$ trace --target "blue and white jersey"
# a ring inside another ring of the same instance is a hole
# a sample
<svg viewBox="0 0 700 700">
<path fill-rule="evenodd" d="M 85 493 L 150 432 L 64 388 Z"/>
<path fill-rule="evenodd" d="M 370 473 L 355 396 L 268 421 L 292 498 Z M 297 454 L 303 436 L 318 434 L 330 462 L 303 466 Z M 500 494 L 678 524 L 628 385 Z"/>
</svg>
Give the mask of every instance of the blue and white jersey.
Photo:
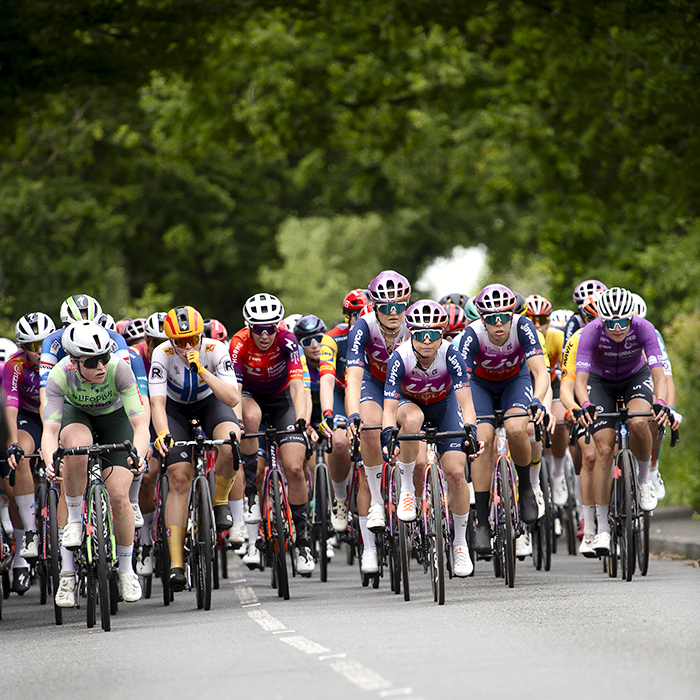
<svg viewBox="0 0 700 700">
<path fill-rule="evenodd" d="M 129 352 L 131 363 L 131 367 L 135 377 L 140 395 L 144 398 L 148 398 L 148 378 L 143 359 L 139 351 L 130 346 Z"/>
<path fill-rule="evenodd" d="M 665 375 L 672 376 L 672 368 L 671 363 L 666 347 L 665 342 L 659 330 L 655 329 L 659 344 L 660 350 L 660 357 Z"/>
</svg>

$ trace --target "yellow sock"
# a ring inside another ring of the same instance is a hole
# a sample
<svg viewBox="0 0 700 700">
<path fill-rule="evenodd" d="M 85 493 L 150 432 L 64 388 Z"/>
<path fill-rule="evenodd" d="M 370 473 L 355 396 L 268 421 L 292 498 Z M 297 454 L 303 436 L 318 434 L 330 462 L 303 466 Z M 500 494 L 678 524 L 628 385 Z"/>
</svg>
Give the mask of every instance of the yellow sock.
<svg viewBox="0 0 700 700">
<path fill-rule="evenodd" d="M 167 527 L 168 544 L 171 558 L 171 567 L 175 567 L 184 568 L 184 542 L 186 530 L 186 526 L 173 526 L 175 525 Z"/>
<path fill-rule="evenodd" d="M 225 478 L 217 474 L 215 477 L 215 490 L 213 500 L 213 506 L 224 505 L 228 504 L 228 496 L 234 479 Z"/>
</svg>

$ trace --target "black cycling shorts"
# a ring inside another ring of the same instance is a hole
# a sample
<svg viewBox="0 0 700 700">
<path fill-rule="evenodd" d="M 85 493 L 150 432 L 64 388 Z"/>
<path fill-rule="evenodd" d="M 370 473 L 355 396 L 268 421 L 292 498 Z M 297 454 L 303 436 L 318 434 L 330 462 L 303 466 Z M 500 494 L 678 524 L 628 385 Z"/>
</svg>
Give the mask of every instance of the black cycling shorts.
<svg viewBox="0 0 700 700">
<path fill-rule="evenodd" d="M 638 372 L 626 379 L 618 381 L 610 381 L 593 374 L 588 375 L 588 391 L 591 403 L 595 406 L 598 413 L 612 413 L 617 411 L 617 400 L 620 396 L 626 406 L 633 399 L 642 399 L 648 402 L 650 407 L 654 401 L 653 384 L 649 367 L 645 366 Z M 600 418 L 591 425 L 591 433 L 606 428 L 615 429 L 615 423 L 614 419 Z"/>
<path fill-rule="evenodd" d="M 247 390 L 242 391 L 242 395 L 255 401 L 261 409 L 263 422 L 272 424 L 276 430 L 284 430 L 294 428 L 296 420 L 296 415 L 289 387 L 277 394 L 269 395 Z M 302 434 L 296 434 L 283 436 L 279 440 L 280 445 L 292 442 L 306 444 Z"/>
</svg>

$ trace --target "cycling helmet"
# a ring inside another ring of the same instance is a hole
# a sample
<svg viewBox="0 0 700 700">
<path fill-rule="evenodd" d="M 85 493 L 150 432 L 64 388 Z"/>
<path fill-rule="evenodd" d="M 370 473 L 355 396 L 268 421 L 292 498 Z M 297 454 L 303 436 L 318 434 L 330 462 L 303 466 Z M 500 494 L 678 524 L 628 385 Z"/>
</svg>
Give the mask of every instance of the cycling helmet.
<svg viewBox="0 0 700 700">
<path fill-rule="evenodd" d="M 278 323 L 284 319 L 284 307 L 281 302 L 276 296 L 265 293 L 260 293 L 251 297 L 244 303 L 243 314 L 246 324 L 273 324 Z"/>
<path fill-rule="evenodd" d="M 639 294 L 631 293 L 635 303 L 634 314 L 642 318 L 646 318 L 647 312 L 647 306 L 643 298 Z"/>
<path fill-rule="evenodd" d="M 580 308 L 582 316 L 586 319 L 586 316 L 590 320 L 598 317 L 598 301 L 603 292 L 601 291 L 597 291 L 586 298 Z"/>
<path fill-rule="evenodd" d="M 204 319 L 204 333 L 205 337 L 220 341 L 225 341 L 228 335 L 227 330 L 223 323 L 222 323 L 216 319 Z"/>
<path fill-rule="evenodd" d="M 128 345 L 131 345 L 141 341 L 145 338 L 145 323 L 146 319 L 142 318 L 136 318 L 131 321 L 122 329 L 121 334 L 125 339 Z"/>
<path fill-rule="evenodd" d="M 164 329 L 164 323 L 167 316 L 166 312 L 155 312 L 146 319 L 145 326 L 145 334 L 147 338 L 152 338 L 164 340 L 168 338 Z"/>
<path fill-rule="evenodd" d="M 566 309 L 558 309 L 551 312 L 550 317 L 550 327 L 560 330 L 564 330 L 568 321 L 574 313 L 573 311 Z"/>
<path fill-rule="evenodd" d="M 11 340 L 7 338 L 0 338 L 0 363 L 4 363 L 14 354 L 18 351 L 17 345 Z"/>
<path fill-rule="evenodd" d="M 40 312 L 36 312 L 25 315 L 18 320 L 15 329 L 15 335 L 16 339 L 19 344 L 41 341 L 56 330 L 53 320 L 46 314 Z"/>
<path fill-rule="evenodd" d="M 313 314 L 308 314 L 302 316 L 297 322 L 294 328 L 294 334 L 298 342 L 303 338 L 327 333 L 327 327 L 324 321 L 319 317 Z"/>
<path fill-rule="evenodd" d="M 351 291 L 344 298 L 342 304 L 343 312 L 347 315 L 353 312 L 361 311 L 364 307 L 370 303 L 368 297 L 362 289 L 358 288 Z"/>
<path fill-rule="evenodd" d="M 491 284 L 483 288 L 476 296 L 474 302 L 476 308 L 480 315 L 501 312 L 515 311 L 517 303 L 516 295 L 510 289 L 503 285 L 499 284 Z"/>
<path fill-rule="evenodd" d="M 607 290 L 607 286 L 598 280 L 593 279 L 589 279 L 578 284 L 575 288 L 573 294 L 573 299 L 576 304 L 580 305 L 592 294 L 597 291 L 603 291 Z"/>
<path fill-rule="evenodd" d="M 284 318 L 282 322 L 285 328 L 291 332 L 293 332 L 296 325 L 300 318 L 302 318 L 302 314 L 291 314 Z"/>
<path fill-rule="evenodd" d="M 445 337 L 451 339 L 459 333 L 466 327 L 468 320 L 465 310 L 460 306 L 451 302 L 449 302 L 442 305 L 447 314 L 447 324 L 445 332 Z"/>
<path fill-rule="evenodd" d="M 96 323 L 101 326 L 108 330 L 116 331 L 116 324 L 115 320 L 111 314 L 103 313 L 96 319 Z"/>
<path fill-rule="evenodd" d="M 475 296 L 471 296 L 467 302 L 464 308 L 468 321 L 474 321 L 479 319 L 479 313 L 476 307 L 474 302 L 476 298 Z"/>
<path fill-rule="evenodd" d="M 552 305 L 546 298 L 537 294 L 532 294 L 525 299 L 526 314 L 534 316 L 551 314 L 552 309 Z"/>
<path fill-rule="evenodd" d="M 91 321 L 78 321 L 69 325 L 65 330 L 62 336 L 62 344 L 66 354 L 76 358 L 102 355 L 111 351 L 113 341 L 106 329 Z"/>
<path fill-rule="evenodd" d="M 167 314 L 163 325 L 166 336 L 171 339 L 189 337 L 203 333 L 204 325 L 203 319 L 201 315 L 197 310 L 190 306 L 179 306 L 170 310 Z"/>
<path fill-rule="evenodd" d="M 94 321 L 102 315 L 102 309 L 98 301 L 90 296 L 82 294 L 71 296 L 63 302 L 60 311 L 60 317 L 63 324 L 67 325 L 75 321 L 87 320 Z"/>
<path fill-rule="evenodd" d="M 407 302 L 411 295 L 411 286 L 407 279 L 402 275 L 392 270 L 387 270 L 382 272 L 370 282 L 369 289 L 369 296 L 371 300 L 376 303 Z"/>
<path fill-rule="evenodd" d="M 443 330 L 447 327 L 448 319 L 448 314 L 444 307 L 438 302 L 428 299 L 423 299 L 416 302 L 409 307 L 406 313 L 406 324 L 409 330 L 441 329 Z"/>
<path fill-rule="evenodd" d="M 439 303 L 444 306 L 450 303 L 454 304 L 464 309 L 465 309 L 467 303 L 469 298 L 468 295 L 457 293 L 452 293 L 442 297 Z"/>
<path fill-rule="evenodd" d="M 116 326 L 115 331 L 121 335 L 122 330 L 134 319 L 129 318 L 125 318 L 123 319 L 118 320 L 120 321 L 116 321 Z"/>
<path fill-rule="evenodd" d="M 635 303 L 632 293 L 623 288 L 614 287 L 603 292 L 598 299 L 598 312 L 599 316 L 603 321 L 608 320 L 626 318 L 632 318 L 635 310 Z"/>
</svg>

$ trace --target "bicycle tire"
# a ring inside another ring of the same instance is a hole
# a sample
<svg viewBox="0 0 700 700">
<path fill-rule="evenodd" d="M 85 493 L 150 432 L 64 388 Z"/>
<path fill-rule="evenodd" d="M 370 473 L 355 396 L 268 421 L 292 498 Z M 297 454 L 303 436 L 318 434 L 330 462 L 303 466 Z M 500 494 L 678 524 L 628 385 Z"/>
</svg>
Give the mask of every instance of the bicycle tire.
<svg viewBox="0 0 700 700">
<path fill-rule="evenodd" d="M 401 566 L 400 543 L 400 522 L 397 515 L 398 497 L 398 492 L 396 480 L 396 472 L 395 468 L 390 468 L 387 499 L 387 521 L 390 535 L 388 542 L 388 558 L 390 581 L 390 588 L 397 595 L 401 593 L 401 581 L 402 575 Z"/>
<path fill-rule="evenodd" d="M 97 596 L 99 601 L 101 629 L 106 632 L 111 631 L 111 615 L 108 560 L 107 561 L 108 547 L 106 535 L 108 524 L 106 520 L 109 510 L 108 503 L 105 499 L 102 487 L 97 487 L 91 490 L 89 497 L 88 516 L 90 524 L 94 527 L 93 535 L 89 535 L 88 547 L 92 547 L 92 563 L 88 562 L 89 569 L 97 579 Z"/>
<path fill-rule="evenodd" d="M 619 491 L 619 485 L 620 479 L 617 473 L 619 470 L 615 464 L 613 475 L 609 508 L 610 536 L 611 536 L 610 551 L 608 556 L 604 558 L 607 568 L 609 577 L 616 578 L 618 570 L 618 542 L 619 514 L 621 505 Z"/>
<path fill-rule="evenodd" d="M 173 593 L 170 586 L 170 568 L 171 562 L 167 537 L 167 531 L 165 521 L 165 505 L 169 489 L 169 487 L 167 475 L 163 475 L 160 480 L 160 506 L 156 521 L 156 535 L 154 543 L 154 558 L 161 580 L 162 586 L 163 602 L 164 606 L 168 606 L 173 599 Z"/>
<path fill-rule="evenodd" d="M 542 557 L 544 570 L 548 572 L 551 568 L 552 555 L 556 550 L 556 541 L 554 537 L 554 518 L 551 485 L 551 476 L 547 459 L 543 458 L 541 462 L 540 476 L 545 478 L 540 478 L 540 483 L 543 495 L 545 506 L 545 513 L 541 519 L 542 533 Z"/>
<path fill-rule="evenodd" d="M 109 577 L 110 611 L 112 617 L 118 613 L 118 606 L 120 594 L 118 583 L 118 575 L 116 571 L 111 571 Z"/>
<path fill-rule="evenodd" d="M 278 596 L 286 600 L 290 599 L 289 586 L 289 579 L 286 564 L 286 521 L 283 514 L 283 504 L 282 487 L 279 474 L 274 470 L 270 477 L 274 523 L 274 529 L 272 533 L 273 559 L 273 566 L 276 576 Z"/>
<path fill-rule="evenodd" d="M 212 579 L 213 590 L 218 590 L 220 587 L 221 546 L 219 543 L 221 541 L 225 542 L 224 538 L 220 533 L 216 533 L 216 537 L 213 552 Z M 206 477 L 208 482 L 210 495 L 215 493 L 216 486 L 215 471 L 210 468 L 206 475 Z"/>
<path fill-rule="evenodd" d="M 195 572 L 195 581 L 197 604 L 198 609 L 211 610 L 213 542 L 212 512 L 211 499 L 208 482 L 203 478 L 196 478 L 195 483 L 193 530 L 193 558 L 196 563 Z"/>
<path fill-rule="evenodd" d="M 429 505 L 428 514 L 428 528 L 431 584 L 434 602 L 444 606 L 445 598 L 445 550 L 443 516 L 442 497 L 438 469 L 434 466 L 429 464 L 428 469 L 430 473 L 428 482 L 429 488 L 428 501 Z"/>
<path fill-rule="evenodd" d="M 649 512 L 645 511 L 641 511 L 638 515 L 637 520 L 636 536 L 637 542 L 637 552 L 640 575 L 646 576 L 648 571 L 650 548 L 649 537 L 650 539 L 650 525 L 651 517 Z"/>
<path fill-rule="evenodd" d="M 220 560 L 219 578 L 228 579 L 228 543 L 226 537 L 222 537 L 222 542 L 219 548 Z M 215 588 L 219 588 L 219 584 L 218 580 Z"/>
<path fill-rule="evenodd" d="M 470 506 L 467 527 L 467 542 L 473 569 L 469 576 L 469 577 L 473 577 L 475 573 L 476 561 L 476 553 L 473 544 L 475 536 L 476 520 L 475 510 L 474 506 Z"/>
<path fill-rule="evenodd" d="M 320 463 L 316 465 L 314 484 L 316 494 L 315 499 L 315 537 L 319 550 L 320 572 L 320 581 L 327 582 L 328 564 L 327 548 L 328 538 L 328 532 L 330 525 L 328 490 L 329 490 L 327 469 L 325 464 Z"/>
<path fill-rule="evenodd" d="M 506 457 L 501 457 L 498 462 L 498 476 L 501 488 L 500 499 L 501 499 L 499 520 L 502 524 L 504 576 L 505 584 L 510 588 L 514 588 L 515 566 L 515 535 L 513 526 L 512 513 L 513 506 L 512 499 L 513 494 L 509 478 L 509 467 Z"/>
<path fill-rule="evenodd" d="M 47 497 L 46 495 L 48 525 L 46 530 L 48 537 L 45 543 L 46 547 L 45 555 L 48 559 L 52 584 L 52 593 L 54 608 L 54 616 L 56 625 L 63 625 L 63 609 L 55 604 L 55 595 L 58 590 L 60 582 L 61 561 L 60 560 L 59 532 L 57 511 L 58 505 L 58 495 L 56 490 L 52 488 L 47 490 Z"/>
<path fill-rule="evenodd" d="M 576 496 L 573 464 L 568 449 L 565 456 L 564 471 L 568 495 L 567 502 L 564 508 L 565 516 L 565 524 L 567 543 L 567 550 L 569 555 L 578 556 L 577 537 L 579 522 L 576 500 Z"/>
<path fill-rule="evenodd" d="M 544 557 L 543 552 L 544 547 L 543 540 L 543 530 L 539 522 L 530 527 L 533 564 L 536 570 L 541 571 Z"/>
<path fill-rule="evenodd" d="M 619 462 L 622 475 L 621 484 L 623 488 L 621 493 L 622 497 L 622 512 L 620 545 L 622 578 L 626 581 L 631 581 L 633 576 L 636 562 L 634 535 L 634 525 L 632 500 L 635 496 L 632 484 L 632 462 L 628 453 L 623 451 L 619 456 Z"/>
<path fill-rule="evenodd" d="M 35 569 L 39 579 L 40 605 L 46 605 L 51 589 L 51 582 L 50 577 L 49 564 L 45 556 L 46 549 L 45 545 L 45 541 L 47 529 L 47 515 L 45 507 L 47 492 L 47 486 L 45 481 L 40 481 L 35 487 L 36 519 L 36 527 L 38 542 L 38 557 L 35 564 Z"/>
</svg>

